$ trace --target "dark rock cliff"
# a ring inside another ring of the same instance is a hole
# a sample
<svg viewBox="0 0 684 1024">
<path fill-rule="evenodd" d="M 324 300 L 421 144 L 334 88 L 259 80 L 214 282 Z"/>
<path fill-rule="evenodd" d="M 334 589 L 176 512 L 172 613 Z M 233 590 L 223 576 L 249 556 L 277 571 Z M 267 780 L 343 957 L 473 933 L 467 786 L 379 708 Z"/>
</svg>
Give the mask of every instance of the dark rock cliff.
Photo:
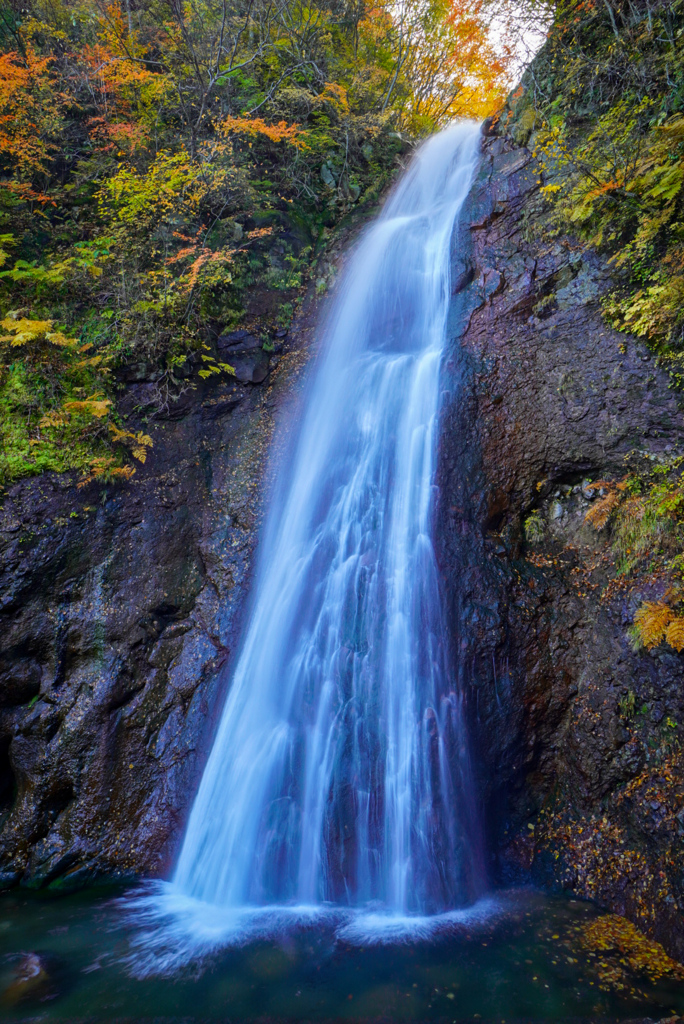
<svg viewBox="0 0 684 1024">
<path fill-rule="evenodd" d="M 461 222 L 454 250 L 452 337 L 445 372 L 439 469 L 440 503 L 437 533 L 454 648 L 467 699 L 474 763 L 492 860 L 489 874 L 498 882 L 534 881 L 570 888 L 631 917 L 680 956 L 684 954 L 684 781 L 679 764 L 677 728 L 684 720 L 684 656 L 666 648 L 636 654 L 626 634 L 637 606 L 649 591 L 621 587 L 608 539 L 585 522 L 585 514 L 599 493 L 588 481 L 623 478 L 627 455 L 673 451 L 684 439 L 683 413 L 667 377 L 640 343 L 607 328 L 599 303 L 610 284 L 608 266 L 568 238 L 548 236 L 538 170 L 530 153 L 502 137 L 486 139 L 482 167 Z M 524 522 L 533 514 L 537 537 L 525 540 Z"/>
<path fill-rule="evenodd" d="M 238 640 L 267 473 L 267 454 L 287 432 L 287 406 L 295 399 L 300 372 L 307 358 L 307 315 L 287 340 L 276 339 L 272 356 L 246 331 L 217 340 L 221 355 L 235 364 L 237 376 L 222 384 L 215 376 L 154 417 L 148 427 L 155 443 L 145 466 L 124 486 L 76 488 L 74 479 L 52 475 L 14 485 L 0 508 L 0 884 L 74 886 L 104 874 L 159 873 L 168 867 L 206 753 L 222 678 Z M 145 407 L 155 383 L 129 384 L 123 406 Z"/>
</svg>

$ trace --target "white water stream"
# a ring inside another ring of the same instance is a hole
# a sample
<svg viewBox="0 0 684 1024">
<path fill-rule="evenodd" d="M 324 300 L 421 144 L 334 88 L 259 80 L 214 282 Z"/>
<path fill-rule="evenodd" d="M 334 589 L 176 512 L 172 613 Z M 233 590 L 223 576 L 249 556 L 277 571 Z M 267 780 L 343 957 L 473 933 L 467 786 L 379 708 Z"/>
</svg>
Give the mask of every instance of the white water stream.
<svg viewBox="0 0 684 1024">
<path fill-rule="evenodd" d="M 468 193 L 479 158 L 479 126 L 460 123 L 434 137 L 420 149 L 383 210 L 354 253 L 332 309 L 306 399 L 297 444 L 271 510 L 261 547 L 253 608 L 218 729 L 189 820 L 169 897 L 212 907 L 212 911 L 332 904 L 369 909 L 390 916 L 442 914 L 473 900 L 478 870 L 469 824 L 466 757 L 459 697 L 450 678 L 438 579 L 431 537 L 435 442 L 441 361 L 450 296 L 451 247 L 454 223 Z"/>
</svg>

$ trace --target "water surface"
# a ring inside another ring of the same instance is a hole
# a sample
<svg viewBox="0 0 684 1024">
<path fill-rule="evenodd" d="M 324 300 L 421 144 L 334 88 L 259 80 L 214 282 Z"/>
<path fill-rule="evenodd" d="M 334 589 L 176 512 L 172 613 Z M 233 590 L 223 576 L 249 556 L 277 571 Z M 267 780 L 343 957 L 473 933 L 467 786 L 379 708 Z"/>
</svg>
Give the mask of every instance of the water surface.
<svg viewBox="0 0 684 1024">
<path fill-rule="evenodd" d="M 424 940 L 414 934 L 411 941 L 365 943 L 361 934 L 345 936 L 345 921 L 335 909 L 327 920 L 281 928 L 273 937 L 223 949 L 203 959 L 195 959 L 169 977 L 136 978 L 136 934 L 111 892 L 50 896 L 19 892 L 0 898 L 0 1021 L 155 1021 L 159 1024 L 223 1021 L 321 1022 L 326 1021 L 490 1021 L 498 1024 L 528 1021 L 620 1021 L 648 1017 L 660 1019 L 674 1011 L 684 1013 L 684 985 L 666 978 L 655 984 L 625 968 L 622 953 L 592 950 L 586 943 L 587 926 L 600 915 L 593 905 L 527 891 L 499 893 L 485 906 Z M 20 1001 L 13 995 L 14 971 L 22 954 L 37 952 L 48 965 L 52 986 Z"/>
</svg>

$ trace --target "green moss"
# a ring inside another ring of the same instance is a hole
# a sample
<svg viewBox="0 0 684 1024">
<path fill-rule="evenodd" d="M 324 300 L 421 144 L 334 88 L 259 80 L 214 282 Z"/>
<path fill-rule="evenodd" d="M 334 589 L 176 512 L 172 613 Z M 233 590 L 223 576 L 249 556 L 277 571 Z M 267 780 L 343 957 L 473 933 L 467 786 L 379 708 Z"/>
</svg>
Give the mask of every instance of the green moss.
<svg viewBox="0 0 684 1024">
<path fill-rule="evenodd" d="M 551 36 L 525 79 L 524 93 L 510 106 L 510 132 L 515 138 L 533 125 L 535 150 L 544 173 L 543 188 L 556 228 L 560 227 L 610 256 L 616 285 L 603 304 L 606 318 L 614 328 L 641 336 L 668 364 L 675 385 L 681 384 L 684 346 L 684 70 L 684 49 L 679 41 L 684 31 L 684 8 L 679 0 L 664 0 L 653 9 L 615 0 L 608 4 L 579 4 L 573 0 L 560 0 Z"/>
<path fill-rule="evenodd" d="M 95 457 L 108 449 L 106 430 L 98 420 L 86 414 L 71 414 L 59 427 L 41 424 L 44 415 L 67 401 L 83 399 L 90 392 L 82 383 L 84 376 L 81 371 L 71 374 L 68 366 L 30 367 L 24 360 L 17 360 L 0 370 L 0 487 L 24 476 L 33 476 L 47 471 L 64 472 L 72 470 L 85 471 Z"/>
</svg>

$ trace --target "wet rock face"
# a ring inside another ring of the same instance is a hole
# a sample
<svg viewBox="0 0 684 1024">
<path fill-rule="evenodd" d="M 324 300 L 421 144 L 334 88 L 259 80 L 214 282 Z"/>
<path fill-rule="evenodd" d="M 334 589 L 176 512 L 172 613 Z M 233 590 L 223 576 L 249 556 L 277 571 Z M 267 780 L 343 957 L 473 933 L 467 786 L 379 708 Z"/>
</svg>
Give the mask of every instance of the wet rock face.
<svg viewBox="0 0 684 1024">
<path fill-rule="evenodd" d="M 296 396 L 298 376 L 306 357 L 306 330 L 265 350 L 253 336 L 228 339 L 218 358 L 243 369 L 234 377 L 214 376 L 154 417 L 147 427 L 155 446 L 128 485 L 75 489 L 73 480 L 53 475 L 16 484 L 7 494 L 0 509 L 0 885 L 78 886 L 101 874 L 160 873 L 169 867 L 206 753 L 227 667 L 235 650 L 250 576 L 268 451 L 275 431 L 275 449 L 287 431 L 279 416 Z M 124 397 L 131 409 L 147 405 L 155 383 L 133 382 Z"/>
<path fill-rule="evenodd" d="M 245 330 L 240 330 L 226 335 L 219 336 L 217 346 L 221 357 L 227 361 L 234 371 L 236 379 L 242 383 L 260 384 L 268 374 L 269 362 L 268 352 L 264 351 L 262 340 Z"/>
<path fill-rule="evenodd" d="M 669 652 L 634 653 L 626 631 L 645 592 L 606 585 L 617 574 L 608 539 L 585 523 L 585 514 L 598 495 L 587 481 L 625 476 L 625 456 L 638 449 L 666 453 L 683 439 L 682 413 L 668 380 L 639 342 L 611 331 L 602 318 L 599 299 L 611 281 L 605 263 L 567 238 L 552 238 L 543 230 L 544 208 L 532 155 L 501 138 L 487 141 L 481 170 L 462 220 L 453 269 L 452 344 L 446 357 L 439 467 L 438 547 L 447 598 L 454 654 L 467 699 L 474 760 L 491 854 L 490 875 L 501 881 L 535 880 L 571 888 L 634 918 L 680 955 L 684 953 L 684 865 L 681 848 L 684 785 L 672 723 L 684 723 L 684 656 Z"/>
</svg>

